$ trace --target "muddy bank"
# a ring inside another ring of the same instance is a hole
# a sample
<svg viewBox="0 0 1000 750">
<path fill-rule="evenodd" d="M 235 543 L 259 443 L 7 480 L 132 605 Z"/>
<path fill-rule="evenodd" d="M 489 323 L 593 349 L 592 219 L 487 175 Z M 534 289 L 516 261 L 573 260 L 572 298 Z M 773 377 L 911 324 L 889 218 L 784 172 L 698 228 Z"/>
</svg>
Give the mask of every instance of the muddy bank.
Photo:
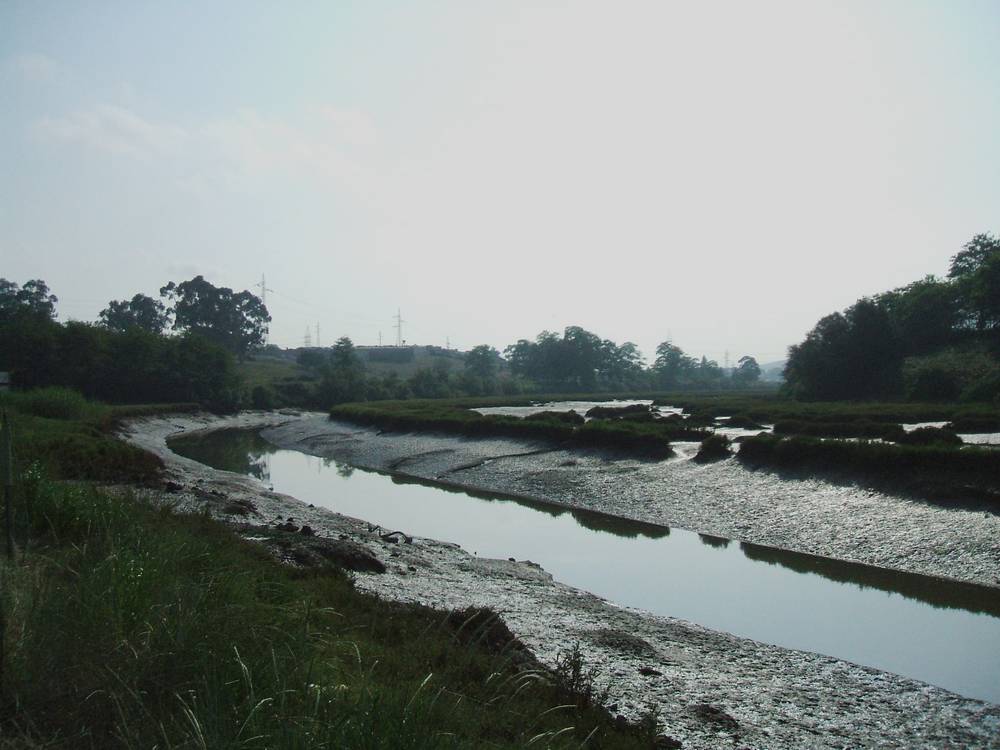
<svg viewBox="0 0 1000 750">
<path fill-rule="evenodd" d="M 635 719 L 651 710 L 658 711 L 665 733 L 682 741 L 685 748 L 748 747 L 752 748 L 933 747 L 1000 747 L 1000 707 L 969 700 L 921 683 L 823 656 L 774 647 L 712 631 L 681 621 L 616 607 L 595 596 L 564 586 L 531 562 L 479 559 L 450 544 L 415 537 L 409 544 L 398 536 L 387 539 L 365 522 L 306 505 L 290 497 L 271 492 L 247 477 L 211 469 L 173 454 L 166 445 L 167 436 L 192 430 L 271 425 L 277 433 L 354 446 L 355 451 L 406 467 L 453 455 L 454 446 L 425 460 L 414 455 L 429 447 L 420 440 L 387 448 L 371 432 L 341 427 L 342 433 L 315 432 L 325 419 L 267 414 L 246 414 L 233 418 L 190 416 L 136 420 L 128 426 L 126 438 L 162 457 L 178 506 L 249 524 L 274 526 L 293 517 L 295 526 L 308 525 L 316 538 L 344 540 L 364 549 L 386 567 L 386 573 L 357 573 L 357 586 L 392 599 L 418 602 L 445 608 L 487 605 L 499 610 L 510 627 L 544 663 L 552 665 L 560 652 L 578 642 L 601 687 L 608 687 L 608 702 L 624 716 Z M 472 465 L 518 447 L 503 442 L 470 447 L 459 463 Z"/>
<path fill-rule="evenodd" d="M 343 461 L 359 467 L 408 473 L 422 478 L 442 480 L 482 490 L 513 493 L 646 522 L 678 527 L 712 535 L 916 573 L 948 577 L 986 585 L 1000 586 L 1000 515 L 975 507 L 943 507 L 911 499 L 813 479 L 782 479 L 770 472 L 748 470 L 732 458 L 715 464 L 698 464 L 690 460 L 697 450 L 697 444 L 675 444 L 679 457 L 665 461 L 645 461 L 585 451 L 565 451 L 509 438 L 470 440 L 447 436 L 388 433 L 316 417 L 266 431 L 265 436 L 276 445 Z"/>
</svg>

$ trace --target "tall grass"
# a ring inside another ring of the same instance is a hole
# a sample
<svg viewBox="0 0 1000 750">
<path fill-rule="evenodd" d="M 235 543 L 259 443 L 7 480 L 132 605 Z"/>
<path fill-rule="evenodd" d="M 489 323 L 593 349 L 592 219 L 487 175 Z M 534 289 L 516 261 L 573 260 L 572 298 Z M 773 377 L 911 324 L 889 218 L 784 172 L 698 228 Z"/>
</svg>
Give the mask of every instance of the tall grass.
<svg viewBox="0 0 1000 750">
<path fill-rule="evenodd" d="M 606 712 L 569 694 L 559 678 L 478 633 L 490 623 L 479 618 L 460 639 L 448 615 L 421 607 L 391 604 L 357 592 L 348 576 L 335 569 L 291 570 L 206 517 L 181 516 L 133 495 L 110 495 L 92 488 L 57 484 L 34 477 L 19 487 L 19 498 L 31 500 L 32 513 L 18 518 L 34 540 L 32 553 L 20 564 L 0 563 L 4 582 L 0 596 L 7 623 L 0 706 L 0 737 L 24 747 L 107 748 L 393 748 L 522 747 L 535 737 L 541 746 L 576 747 L 593 731 L 592 746 L 634 748 L 650 746 L 649 730 L 617 729 Z"/>
<path fill-rule="evenodd" d="M 673 452 L 670 446 L 670 440 L 704 440 L 710 433 L 667 421 L 593 420 L 583 425 L 563 417 L 537 415 L 532 419 L 495 415 L 483 415 L 469 409 L 467 399 L 460 400 L 379 402 L 367 404 L 348 404 L 335 407 L 330 412 L 331 418 L 379 427 L 384 430 L 441 432 L 471 437 L 491 437 L 502 436 L 554 442 L 569 447 L 590 447 L 617 450 L 655 458 L 669 457 Z"/>
<path fill-rule="evenodd" d="M 825 440 L 806 437 L 787 437 L 760 435 L 742 441 L 738 455 L 739 460 L 750 467 L 773 468 L 800 474 L 845 475 L 889 489 L 900 489 L 943 503 L 973 498 L 990 500 L 1000 510 L 1000 458 L 994 449 L 956 446 L 938 442 L 925 445 L 902 445 L 863 441 Z"/>
</svg>

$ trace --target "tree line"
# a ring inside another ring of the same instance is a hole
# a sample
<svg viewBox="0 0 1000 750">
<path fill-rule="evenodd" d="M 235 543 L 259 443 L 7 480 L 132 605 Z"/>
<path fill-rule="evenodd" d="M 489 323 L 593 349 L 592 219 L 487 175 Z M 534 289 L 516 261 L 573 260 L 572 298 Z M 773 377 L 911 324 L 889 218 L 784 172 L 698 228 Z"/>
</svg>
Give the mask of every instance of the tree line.
<svg viewBox="0 0 1000 750">
<path fill-rule="evenodd" d="M 393 372 L 383 375 L 368 372 L 349 337 L 342 337 L 329 349 L 305 349 L 298 354 L 298 362 L 319 380 L 310 397 L 301 387 L 297 397 L 311 399 L 312 405 L 326 407 L 342 403 L 371 400 L 507 395 L 535 392 L 556 393 L 582 393 L 669 390 L 727 389 L 753 386 L 762 373 L 754 357 L 744 356 L 730 372 L 710 359 L 690 357 L 668 340 L 659 345 L 655 362 L 647 367 L 637 346 L 632 341 L 619 345 L 576 326 L 570 326 L 560 335 L 545 330 L 532 341 L 523 339 L 505 348 L 503 355 L 491 345 L 478 345 L 465 354 L 460 368 L 452 369 L 444 360 L 404 378 Z M 262 387 L 253 399 L 260 406 L 280 404 L 290 398 L 285 386 L 273 393 Z"/>
<path fill-rule="evenodd" d="M 252 356 L 263 347 L 271 317 L 260 299 L 249 292 L 217 287 L 200 276 L 180 283 L 170 282 L 160 289 L 159 300 L 139 293 L 128 299 L 109 301 L 96 323 L 56 322 L 56 299 L 43 280 L 31 280 L 22 285 L 0 278 L 0 369 L 12 371 L 16 387 L 69 386 L 92 398 L 113 402 L 195 401 L 220 409 L 237 408 L 244 400 L 235 362 Z M 618 344 L 575 325 L 558 334 L 545 330 L 533 340 L 522 339 L 500 351 L 483 344 L 466 353 L 459 368 L 451 369 L 445 361 L 405 377 L 392 373 L 381 375 L 368 371 L 350 339 L 342 336 L 332 348 L 302 350 L 298 363 L 312 374 L 312 381 L 255 387 L 250 394 L 250 404 L 259 407 L 293 405 L 326 408 L 339 403 L 368 400 L 503 395 L 531 392 L 604 392 L 667 389 L 713 389 L 753 385 L 760 378 L 760 369 L 753 357 L 742 357 L 737 368 L 726 370 L 710 359 L 690 357 L 668 340 L 658 346 L 655 361 L 648 367 L 634 342 Z"/>
<path fill-rule="evenodd" d="M 169 283 L 160 290 L 163 301 L 139 294 L 128 300 L 112 300 L 100 314 L 100 324 L 73 321 L 58 324 L 55 306 L 58 301 L 43 280 L 31 280 L 22 285 L 0 278 L 0 369 L 10 371 L 18 388 L 61 386 L 72 388 L 91 398 L 118 403 L 196 402 L 217 410 L 233 410 L 240 405 L 240 386 L 235 361 L 251 354 L 263 343 L 270 317 L 261 301 L 250 293 L 216 287 L 199 276 L 179 284 Z"/>
<path fill-rule="evenodd" d="M 785 373 L 786 387 L 794 397 L 812 400 L 879 399 L 903 397 L 913 400 L 948 400 L 987 401 L 1000 397 L 1000 239 L 989 234 L 978 234 L 952 258 L 946 279 L 929 276 L 902 287 L 860 300 L 842 312 L 836 312 L 821 318 L 801 343 L 790 347 Z"/>
</svg>

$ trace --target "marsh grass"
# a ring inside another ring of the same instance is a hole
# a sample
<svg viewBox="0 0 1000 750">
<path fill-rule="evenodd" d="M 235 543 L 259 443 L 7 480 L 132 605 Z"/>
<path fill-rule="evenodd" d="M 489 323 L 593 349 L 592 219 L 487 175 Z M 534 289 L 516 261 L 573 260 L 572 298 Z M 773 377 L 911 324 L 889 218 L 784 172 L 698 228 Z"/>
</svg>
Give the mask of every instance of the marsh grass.
<svg viewBox="0 0 1000 750">
<path fill-rule="evenodd" d="M 335 407 L 330 412 L 331 418 L 377 427 L 384 430 L 440 432 L 471 437 L 508 437 L 555 442 L 566 447 L 584 447 L 616 450 L 654 458 L 664 458 L 673 455 L 670 440 L 703 440 L 711 433 L 679 425 L 672 421 L 635 421 L 620 419 L 591 420 L 585 424 L 564 417 L 536 415 L 530 419 L 498 415 L 483 415 L 470 409 L 470 399 L 431 401 L 391 401 L 363 404 L 348 404 Z"/>
<path fill-rule="evenodd" d="M 540 666 L 493 616 L 480 614 L 456 628 L 454 614 L 380 600 L 357 591 L 349 574 L 329 565 L 310 570 L 290 568 L 209 517 L 174 514 L 167 494 L 103 489 L 91 482 L 64 483 L 47 477 L 125 482 L 157 477 L 159 461 L 116 440 L 110 430 L 118 416 L 160 412 L 160 406 L 120 409 L 82 402 L 67 393 L 3 397 L 14 427 L 18 481 L 14 496 L 16 553 L 13 560 L 0 559 L 0 613 L 4 624 L 0 654 L 0 746 L 26 748 L 337 748 L 568 747 L 651 748 L 655 726 L 622 726 L 598 706 L 571 693 L 555 673 Z"/>
<path fill-rule="evenodd" d="M 41 464 L 47 475 L 55 478 L 109 482 L 154 482 L 159 476 L 163 464 L 159 459 L 135 447 L 115 439 L 113 431 L 122 418 L 174 411 L 178 405 L 113 407 L 85 400 L 73 391 L 61 388 L 46 388 L 22 393 L 7 393 L 0 396 L 0 407 L 8 416 L 14 435 L 14 459 L 19 471 L 24 471 L 33 463 Z M 181 410 L 191 407 L 180 405 Z"/>
<path fill-rule="evenodd" d="M 994 449 L 955 445 L 935 441 L 928 444 L 892 444 L 870 441 L 854 441 L 793 436 L 760 435 L 743 440 L 737 455 L 740 461 L 753 468 L 770 468 L 803 475 L 849 476 L 880 489 L 903 490 L 940 503 L 947 503 L 972 499 L 986 500 L 1000 508 L 1000 459 Z"/>
<path fill-rule="evenodd" d="M 134 493 L 110 494 L 91 487 L 63 485 L 38 478 L 18 492 L 32 494 L 32 513 L 18 521 L 29 525 L 34 549 L 21 563 L 3 563 L 2 604 L 7 620 L 0 718 L 0 738 L 44 747 L 357 748 L 522 747 L 532 740 L 538 746 L 577 747 L 591 732 L 600 747 L 650 747 L 649 731 L 616 727 L 605 711 L 573 695 L 555 674 L 513 655 L 514 639 L 491 643 L 489 618 L 482 618 L 461 638 L 446 613 L 420 607 L 388 603 L 356 591 L 349 576 L 333 568 L 307 572 L 282 566 L 262 551 L 206 517 L 179 515 Z"/>
</svg>

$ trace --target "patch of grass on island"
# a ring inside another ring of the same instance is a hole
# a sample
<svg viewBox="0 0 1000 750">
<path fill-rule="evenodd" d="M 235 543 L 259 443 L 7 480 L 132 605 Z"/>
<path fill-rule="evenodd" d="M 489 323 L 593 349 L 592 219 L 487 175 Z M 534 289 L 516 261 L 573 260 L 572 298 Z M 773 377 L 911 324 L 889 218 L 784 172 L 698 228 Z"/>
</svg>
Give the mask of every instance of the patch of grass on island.
<svg viewBox="0 0 1000 750">
<path fill-rule="evenodd" d="M 738 459 L 749 467 L 775 469 L 795 475 L 848 476 L 871 484 L 879 489 L 900 490 L 942 503 L 986 500 L 1000 509 L 1000 455 L 994 449 L 956 445 L 940 439 L 923 444 L 892 444 L 870 441 L 854 441 L 794 436 L 760 435 L 743 440 L 738 453 Z"/>
<path fill-rule="evenodd" d="M 629 419 L 594 419 L 581 424 L 579 420 L 556 414 L 540 414 L 528 419 L 499 415 L 484 415 L 471 410 L 471 406 L 483 406 L 483 401 L 460 400 L 390 401 L 362 404 L 347 404 L 335 407 L 330 412 L 331 418 L 377 427 L 384 430 L 407 432 L 437 432 L 472 437 L 506 437 L 551 442 L 567 447 L 588 447 L 615 450 L 656 458 L 665 458 L 673 454 L 670 440 L 703 440 L 711 434 L 702 430 L 692 429 L 668 420 L 644 421 Z"/>
</svg>

